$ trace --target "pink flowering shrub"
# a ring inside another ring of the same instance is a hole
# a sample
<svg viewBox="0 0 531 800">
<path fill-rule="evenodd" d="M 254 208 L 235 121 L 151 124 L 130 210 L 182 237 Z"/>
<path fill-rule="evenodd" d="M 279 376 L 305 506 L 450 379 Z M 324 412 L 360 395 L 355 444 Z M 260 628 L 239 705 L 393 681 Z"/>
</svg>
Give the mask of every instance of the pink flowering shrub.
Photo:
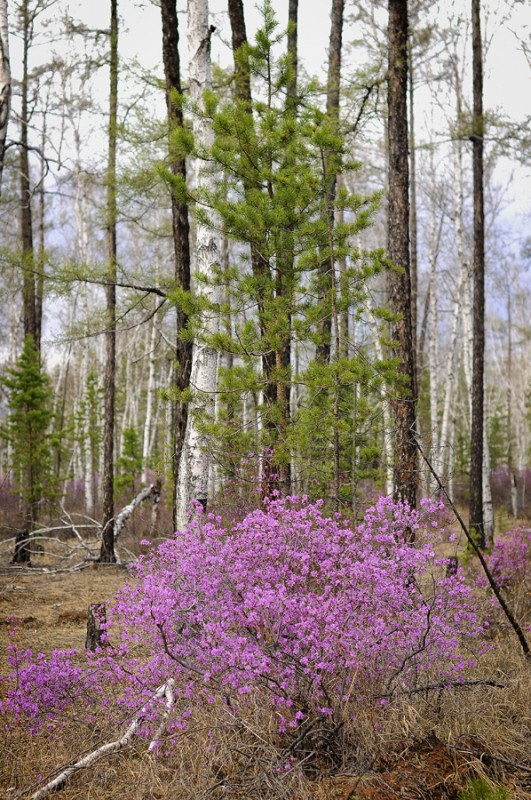
<svg viewBox="0 0 531 800">
<path fill-rule="evenodd" d="M 499 587 L 508 595 L 512 612 L 521 624 L 529 629 L 529 615 L 531 608 L 531 528 L 520 526 L 506 532 L 496 535 L 491 551 L 486 554 L 487 565 Z M 485 574 L 477 562 L 473 559 L 469 571 L 471 580 L 486 594 L 493 624 L 492 633 L 498 628 L 507 628 L 508 622 L 498 603 L 492 594 Z"/>
<path fill-rule="evenodd" d="M 491 552 L 487 559 L 488 565 L 495 579 L 501 587 L 506 588 L 513 584 L 520 583 L 531 577 L 531 528 L 521 526 L 496 536 Z"/>
<path fill-rule="evenodd" d="M 270 708 L 282 731 L 295 728 L 308 718 L 343 719 L 351 701 L 385 703 L 394 690 L 462 679 L 471 662 L 462 645 L 466 639 L 469 654 L 482 648 L 482 624 L 474 610 L 474 602 L 461 570 L 447 577 L 444 561 L 436 557 L 434 547 L 441 534 L 442 507 L 426 502 L 417 513 L 384 497 L 366 513 L 363 523 L 353 530 L 343 518 L 325 516 L 319 503 L 311 504 L 304 497 L 271 500 L 227 531 L 216 517 L 197 517 L 188 527 L 143 557 L 135 569 L 135 579 L 119 592 L 107 618 L 108 645 L 87 657 L 84 670 L 72 653 L 55 654 L 45 667 L 40 656 L 12 654 L 13 675 L 4 709 L 38 719 L 38 713 L 58 714 L 81 693 L 102 692 L 101 702 L 110 703 L 109 685 L 121 706 L 136 710 L 169 677 L 175 678 L 178 700 L 170 730 L 184 726 L 195 705 L 222 702 L 235 716 L 252 700 Z M 417 534 L 414 547 L 403 540 L 406 528 Z"/>
</svg>

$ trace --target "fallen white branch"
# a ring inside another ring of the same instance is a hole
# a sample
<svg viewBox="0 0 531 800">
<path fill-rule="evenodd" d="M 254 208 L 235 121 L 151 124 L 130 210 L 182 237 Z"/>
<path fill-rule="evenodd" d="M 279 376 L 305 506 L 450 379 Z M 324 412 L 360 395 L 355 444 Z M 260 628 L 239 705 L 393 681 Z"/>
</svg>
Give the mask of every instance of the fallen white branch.
<svg viewBox="0 0 531 800">
<path fill-rule="evenodd" d="M 115 519 L 114 540 L 117 540 L 126 522 L 132 515 L 136 508 L 149 497 L 152 496 L 155 506 L 160 498 L 161 484 L 158 480 L 156 483 L 142 489 L 132 501 L 126 506 L 122 510 Z"/>
<path fill-rule="evenodd" d="M 129 745 L 133 737 L 142 723 L 151 704 L 165 696 L 166 700 L 166 706 L 162 716 L 161 721 L 154 738 L 149 745 L 148 752 L 153 752 L 166 727 L 168 717 L 174 702 L 173 694 L 174 680 L 169 678 L 165 683 L 158 688 L 154 694 L 135 716 L 124 734 L 120 739 L 103 745 L 66 768 L 52 780 L 32 795 L 31 800 L 40 800 L 45 797 L 52 791 L 60 788 L 78 771 L 89 767 L 105 756 L 122 750 Z"/>
<path fill-rule="evenodd" d="M 173 692 L 175 680 L 169 679 L 166 683 L 165 693 L 166 701 L 165 710 L 161 716 L 161 720 L 158 728 L 148 748 L 148 753 L 154 752 L 158 745 L 166 729 L 169 716 L 171 712 L 174 702 L 174 696 Z"/>
</svg>

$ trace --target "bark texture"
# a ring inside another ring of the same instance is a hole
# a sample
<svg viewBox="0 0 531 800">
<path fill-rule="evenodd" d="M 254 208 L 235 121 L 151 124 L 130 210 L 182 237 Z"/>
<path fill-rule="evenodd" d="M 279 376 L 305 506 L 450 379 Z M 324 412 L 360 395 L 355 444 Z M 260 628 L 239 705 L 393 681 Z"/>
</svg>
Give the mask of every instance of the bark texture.
<svg viewBox="0 0 531 800">
<path fill-rule="evenodd" d="M 169 131 L 169 164 L 172 174 L 186 183 L 187 176 L 186 159 L 173 153 L 172 140 L 172 130 L 183 125 L 183 115 L 179 97 L 182 91 L 180 72 L 179 35 L 176 0 L 161 0 L 163 58 L 166 88 L 166 101 Z M 176 307 L 176 365 L 174 373 L 174 383 L 176 394 L 172 410 L 172 462 L 173 484 L 172 517 L 174 529 L 177 525 L 177 491 L 180 479 L 179 469 L 187 422 L 188 412 L 188 405 L 183 399 L 182 393 L 189 388 L 192 360 L 192 343 L 182 336 L 189 323 L 188 314 L 182 308 Z M 187 204 L 180 200 L 173 188 L 171 194 L 173 239 L 175 263 L 175 277 L 176 285 L 188 293 L 191 285 L 190 268 L 189 221 Z"/>
<path fill-rule="evenodd" d="M 486 542 L 483 514 L 484 407 L 484 363 L 485 335 L 484 331 L 485 297 L 484 205 L 483 186 L 483 145 L 484 131 L 483 108 L 483 74 L 480 14 L 480 0 L 472 0 L 473 89 L 473 129 L 472 133 L 473 155 L 473 219 L 474 241 L 473 266 L 473 340 L 472 383 L 471 447 L 470 468 L 470 528 L 480 547 L 485 548 Z"/>
<path fill-rule="evenodd" d="M 32 214 L 32 192 L 30 176 L 28 131 L 29 123 L 29 80 L 28 63 L 32 37 L 33 22 L 28 5 L 28 0 L 23 0 L 20 10 L 22 27 L 23 63 L 23 71 L 21 89 L 20 146 L 20 200 L 23 288 L 23 306 L 24 336 L 32 336 L 37 350 L 40 351 L 40 331 L 37 326 L 38 322 L 36 310 L 36 291 L 34 267 L 33 223 Z"/>
<path fill-rule="evenodd" d="M 102 541 L 100 556 L 100 562 L 116 562 L 114 548 L 114 449 L 115 403 L 116 343 L 116 284 L 117 240 L 116 221 L 117 217 L 116 192 L 117 115 L 118 109 L 118 9 L 117 0 L 111 0 L 110 57 L 110 80 L 107 181 L 107 213 L 108 283 L 106 287 L 106 362 L 104 380 L 104 427 L 103 450 L 104 459 Z"/>
<path fill-rule="evenodd" d="M 5 148 L 7 129 L 10 112 L 11 94 L 11 76 L 9 50 L 8 25 L 8 17 L 7 0 L 0 0 L 0 198 L 1 192 Z"/>
<path fill-rule="evenodd" d="M 344 0 L 332 0 L 331 20 L 327 85 L 327 114 L 332 126 L 338 128 L 340 116 L 340 88 L 342 37 L 344 14 Z M 319 343 L 316 349 L 316 360 L 329 364 L 331 356 L 332 306 L 333 271 L 335 267 L 331 259 L 327 258 L 322 261 L 319 271 L 320 299 L 324 310 L 320 328 Z M 333 209 L 336 196 L 337 182 L 337 174 L 327 166 L 325 180 L 326 201 L 330 227 L 333 227 Z"/>
<path fill-rule="evenodd" d="M 195 269 L 203 278 L 193 286 L 195 294 L 203 297 L 207 310 L 201 312 L 198 332 L 193 343 L 190 382 L 193 398 L 189 406 L 187 423 L 179 469 L 179 483 L 177 489 L 177 528 L 185 527 L 190 517 L 191 505 L 195 500 L 205 509 L 208 501 L 208 484 L 210 461 L 208 445 L 200 430 L 200 418 L 213 416 L 217 373 L 217 354 L 209 343 L 209 337 L 218 329 L 218 313 L 214 310 L 218 299 L 218 290 L 213 279 L 214 268 L 220 265 L 221 257 L 221 239 L 217 229 L 199 218 L 196 229 L 195 256 Z M 208 23 L 208 0 L 188 0 L 188 26 L 190 98 L 195 108 L 203 109 L 203 93 L 211 87 L 211 68 L 210 41 L 213 30 Z M 208 120 L 199 113 L 194 113 L 192 125 L 196 146 L 201 150 L 210 148 L 213 140 L 213 133 Z M 216 177 L 209 166 L 196 159 L 196 184 L 198 192 L 212 188 L 216 182 Z"/>
<path fill-rule="evenodd" d="M 399 371 L 400 383 L 397 396 L 393 403 L 395 434 L 394 490 L 395 500 L 405 501 L 413 508 L 416 504 L 418 477 L 415 432 L 416 400 L 415 373 L 415 359 L 412 330 L 412 305 L 409 244 L 409 180 L 407 107 L 408 17 L 406 0 L 389 0 L 388 47 L 389 56 L 388 77 L 388 145 L 389 179 L 388 238 L 388 252 L 390 260 L 397 269 L 389 274 L 389 298 L 391 309 L 398 316 L 392 327 L 392 336 L 396 343 L 395 353 L 399 360 Z"/>
<path fill-rule="evenodd" d="M 248 44 L 246 30 L 243 4 L 243 0 L 228 0 L 228 7 L 231 30 L 232 45 L 235 71 L 235 88 L 236 98 L 241 101 L 250 105 L 252 96 L 251 91 L 250 74 L 247 54 L 246 49 Z"/>
</svg>

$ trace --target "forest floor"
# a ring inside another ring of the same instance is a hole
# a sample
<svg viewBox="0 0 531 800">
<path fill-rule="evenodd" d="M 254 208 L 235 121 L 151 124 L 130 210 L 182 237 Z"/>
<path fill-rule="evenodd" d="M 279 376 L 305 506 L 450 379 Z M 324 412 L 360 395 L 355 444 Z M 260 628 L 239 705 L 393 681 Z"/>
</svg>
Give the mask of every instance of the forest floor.
<svg viewBox="0 0 531 800">
<path fill-rule="evenodd" d="M 529 665 L 525 664 L 510 636 L 499 633 L 506 641 L 485 656 L 476 676 L 494 679 L 506 688 L 479 687 L 460 692 L 433 692 L 431 696 L 410 698 L 389 715 L 389 730 L 382 732 L 373 762 L 363 773 L 329 775 L 318 780 L 308 780 L 301 793 L 282 795 L 299 800 L 424 800 L 502 800 L 531 798 L 531 679 Z M 95 565 L 81 571 L 56 573 L 10 567 L 5 557 L 0 564 L 0 675 L 7 675 L 6 648 L 10 641 L 9 632 L 15 626 L 18 646 L 49 654 L 54 649 L 84 648 L 88 605 L 110 599 L 123 584 L 127 573 L 122 566 Z M 136 743 L 128 749 L 102 760 L 92 768 L 77 773 L 59 794 L 63 800 L 86 798 L 92 800 L 132 800 L 196 798 L 263 798 L 283 796 L 226 790 L 214 774 L 198 779 L 197 794 L 193 790 L 194 775 L 188 775 L 188 788 L 183 789 L 182 770 L 191 770 L 182 756 L 153 759 Z M 6 719 L 0 723 L 0 796 L 13 799 L 29 797 L 37 784 L 53 770 L 91 749 L 90 742 L 72 733 L 73 729 L 33 737 L 21 723 L 5 726 Z M 484 784 L 479 794 L 462 794 L 472 775 L 506 788 L 506 793 L 488 794 Z M 108 741 L 108 729 L 103 726 L 93 734 L 92 742 Z M 0 682 L 0 699 L 6 690 Z"/>
</svg>

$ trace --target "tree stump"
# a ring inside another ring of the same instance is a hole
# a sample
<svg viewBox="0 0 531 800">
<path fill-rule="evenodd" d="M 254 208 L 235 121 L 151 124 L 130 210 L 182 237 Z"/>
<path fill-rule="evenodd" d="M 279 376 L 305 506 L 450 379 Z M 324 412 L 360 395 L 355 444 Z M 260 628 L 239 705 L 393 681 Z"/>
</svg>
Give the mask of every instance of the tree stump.
<svg viewBox="0 0 531 800">
<path fill-rule="evenodd" d="M 88 610 L 87 631 L 85 645 L 86 650 L 94 651 L 98 648 L 102 647 L 106 644 L 102 639 L 106 621 L 106 608 L 104 603 L 93 603 L 88 606 Z"/>
<path fill-rule="evenodd" d="M 31 566 L 30 559 L 31 555 L 30 544 L 30 533 L 29 529 L 22 529 L 16 532 L 15 547 L 15 551 L 10 563 L 13 564 L 23 564 L 27 566 Z"/>
<path fill-rule="evenodd" d="M 452 577 L 457 575 L 459 565 L 457 556 L 451 556 L 447 559 L 446 570 L 446 577 Z"/>
</svg>

